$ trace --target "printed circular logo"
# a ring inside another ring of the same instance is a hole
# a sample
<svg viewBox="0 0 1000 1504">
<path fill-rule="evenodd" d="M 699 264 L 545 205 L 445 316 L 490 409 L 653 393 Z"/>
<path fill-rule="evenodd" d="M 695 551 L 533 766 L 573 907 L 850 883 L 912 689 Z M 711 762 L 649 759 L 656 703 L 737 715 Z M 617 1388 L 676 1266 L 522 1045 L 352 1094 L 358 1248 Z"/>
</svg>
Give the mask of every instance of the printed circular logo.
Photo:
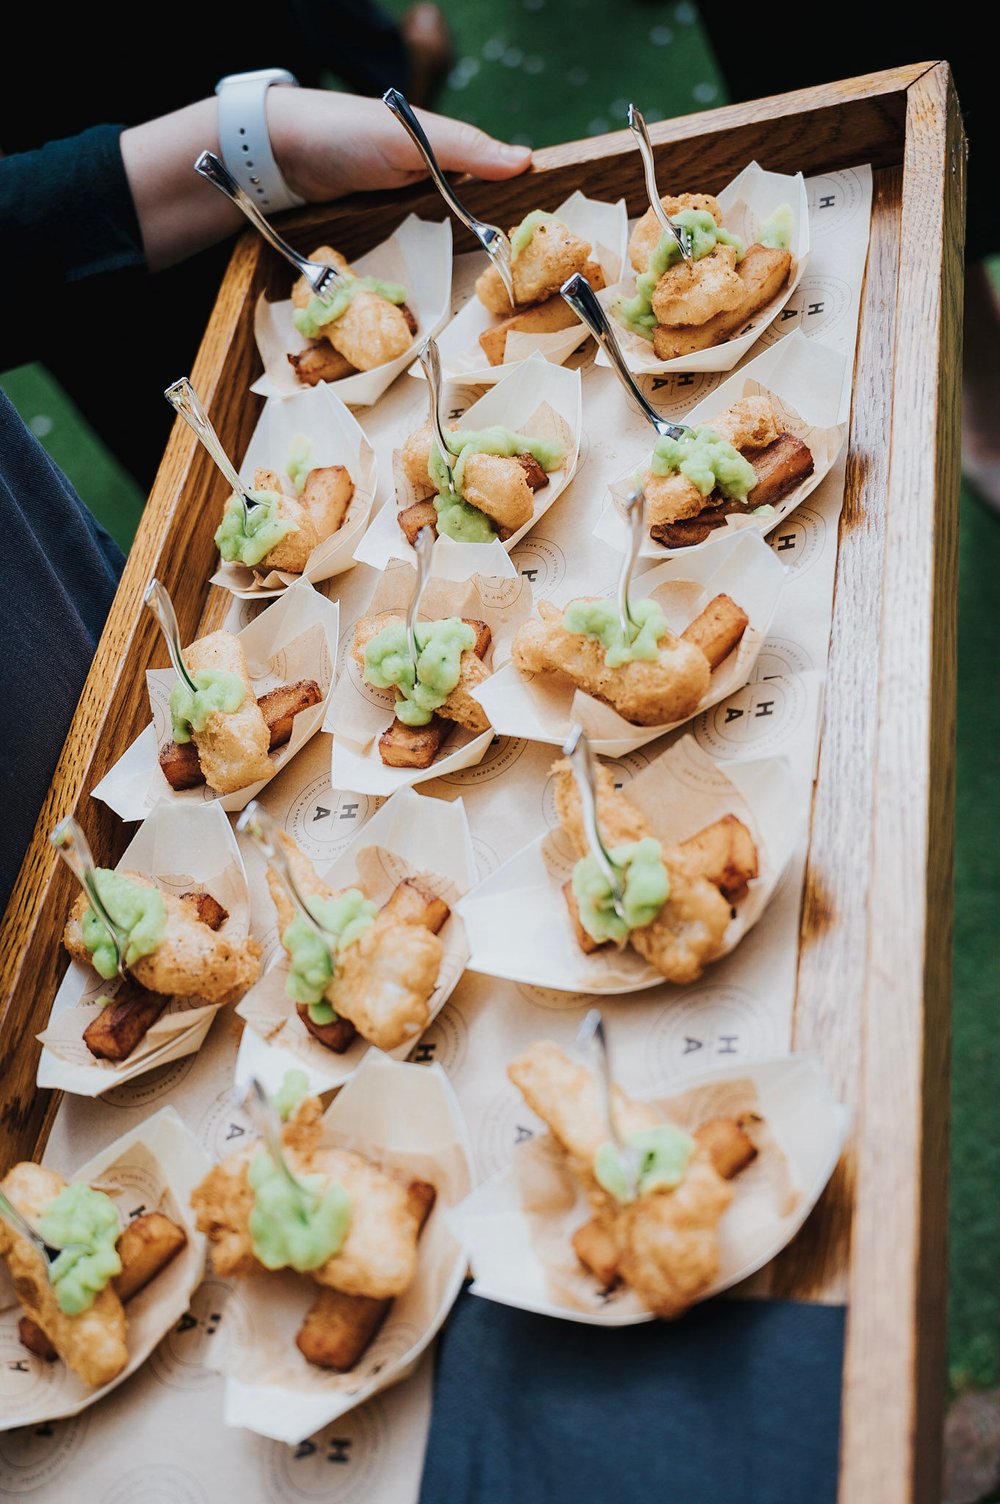
<svg viewBox="0 0 1000 1504">
<path fill-rule="evenodd" d="M 480 576 L 479 592 L 484 605 L 497 609 L 507 609 L 515 603 L 524 585 L 521 580 L 498 576 L 492 577 Z"/>
<path fill-rule="evenodd" d="M 388 1367 L 402 1360 L 421 1338 L 421 1328 L 414 1323 L 395 1319 L 391 1311 L 389 1317 L 363 1356 L 358 1377 L 359 1387 L 375 1378 Z"/>
<path fill-rule="evenodd" d="M 864 197 L 861 184 L 854 172 L 847 171 L 836 176 L 821 175 L 807 179 L 806 188 L 810 220 L 810 237 L 841 232 L 860 212 L 864 204 Z"/>
<path fill-rule="evenodd" d="M 529 744 L 527 740 L 508 737 L 494 737 L 480 763 L 440 777 L 445 784 L 474 785 L 491 781 L 506 772 L 521 756 Z"/>
<path fill-rule="evenodd" d="M 253 1138 L 254 1132 L 249 1118 L 238 1101 L 238 1089 L 232 1085 L 219 1093 L 202 1117 L 195 1131 L 201 1142 L 215 1160 L 221 1159 Z"/>
<path fill-rule="evenodd" d="M 158 1380 L 168 1388 L 184 1390 L 203 1389 L 220 1383 L 217 1370 L 223 1346 L 245 1347 L 250 1344 L 252 1330 L 248 1310 L 240 1296 L 226 1281 L 208 1276 L 192 1294 L 190 1307 L 162 1340 L 149 1359 L 150 1368 Z"/>
<path fill-rule="evenodd" d="M 772 549 L 786 567 L 801 574 L 811 567 L 821 555 L 827 526 L 825 520 L 821 515 L 806 504 L 801 504 L 771 532 L 767 540 Z"/>
<path fill-rule="evenodd" d="M 102 1497 L 101 1504 L 131 1504 L 139 1498 L 143 1504 L 210 1504 L 211 1495 L 208 1489 L 190 1473 L 171 1464 L 157 1461 L 139 1466 L 120 1476 Z"/>
<path fill-rule="evenodd" d="M 66 1375 L 61 1363 L 49 1364 L 34 1356 L 21 1344 L 18 1333 L 18 1320 L 21 1313 L 19 1309 L 5 1313 L 3 1325 L 0 1329 L 0 1407 L 4 1413 L 15 1415 L 27 1413 L 42 1401 L 45 1393 L 60 1385 Z"/>
<path fill-rule="evenodd" d="M 486 1177 L 508 1167 L 515 1147 L 540 1131 L 539 1124 L 516 1089 L 508 1085 L 487 1106 L 478 1129 L 475 1146 L 476 1160 L 481 1176 Z"/>
<path fill-rule="evenodd" d="M 143 1107 L 170 1095 L 191 1070 L 197 1057 L 195 1052 L 178 1060 L 170 1062 L 133 1081 L 125 1083 L 104 1094 L 100 1100 L 104 1103 L 117 1108 L 133 1109 Z"/>
<path fill-rule="evenodd" d="M 559 545 L 533 532 L 511 551 L 511 559 L 522 579 L 529 581 L 535 598 L 545 598 L 555 593 L 566 574 L 566 557 Z"/>
<path fill-rule="evenodd" d="M 15 1501 L 46 1487 L 63 1474 L 84 1443 L 92 1412 L 85 1411 L 66 1419 L 23 1426 L 0 1434 L 0 1496 Z M 6 1347 L 0 1337 L 0 1364 L 6 1366 L 8 1356 Z M 0 1407 L 7 1409 L 9 1390 L 0 1389 Z"/>
<path fill-rule="evenodd" d="M 761 650 L 751 672 L 751 682 L 761 682 L 809 671 L 815 666 L 799 644 L 788 639 L 778 638 L 768 638 Z"/>
<path fill-rule="evenodd" d="M 528 984 L 518 983 L 516 988 L 524 1000 L 530 1005 L 549 1012 L 559 1012 L 580 1011 L 597 1000 L 584 993 L 574 992 Z"/>
<path fill-rule="evenodd" d="M 828 332 L 842 320 L 851 304 L 852 294 L 850 283 L 841 278 L 808 272 L 793 295 L 793 301 L 798 314 L 798 327 L 809 337 L 817 336 L 824 331 Z M 791 319 L 785 327 L 791 327 Z"/>
<path fill-rule="evenodd" d="M 379 1499 L 378 1476 L 388 1460 L 390 1437 L 382 1403 L 376 1398 L 336 1420 L 296 1446 L 261 1439 L 259 1443 L 262 1465 L 261 1470 L 268 1497 L 275 1504 L 292 1504 L 296 1501 L 334 1501 L 338 1504 L 357 1504 L 360 1500 Z"/>
<path fill-rule="evenodd" d="M 476 864 L 477 876 L 480 881 L 495 871 L 500 865 L 500 857 L 494 848 L 477 836 L 473 834 L 472 843 Z"/>
<path fill-rule="evenodd" d="M 638 377 L 639 385 L 646 397 L 658 411 L 667 416 L 684 415 L 717 388 L 727 373 L 720 372 L 697 373 L 693 372 L 676 371 Z"/>
<path fill-rule="evenodd" d="M 332 790 L 328 777 L 318 777 L 298 792 L 288 812 L 285 827 L 307 855 L 319 862 L 328 863 L 344 848 L 376 809 L 378 803 L 367 795 Z"/>
<path fill-rule="evenodd" d="M 234 603 L 226 620 L 225 629 L 233 633 L 238 633 L 248 627 L 267 607 L 273 603 L 272 598 L 258 599 L 246 599 L 234 597 Z"/>
<path fill-rule="evenodd" d="M 775 1029 L 757 999 L 747 991 L 733 986 L 712 985 L 689 992 L 684 1001 L 664 1011 L 651 1029 L 648 1038 L 648 1059 L 653 1072 L 668 1075 L 683 1070 L 701 1070 L 729 1063 L 739 1058 L 752 1059 L 759 1058 L 778 1047 Z"/>
<path fill-rule="evenodd" d="M 465 1060 L 468 1046 L 468 1028 L 460 1012 L 453 1006 L 446 1005 L 424 1032 L 407 1057 L 408 1061 L 417 1064 L 439 1064 L 450 1074 L 457 1072 Z"/>
<path fill-rule="evenodd" d="M 752 751 L 756 755 L 765 755 L 777 741 L 790 736 L 800 724 L 806 708 L 806 696 L 800 680 L 781 678 L 751 683 L 705 714 L 696 723 L 695 736 L 699 745 L 710 753 L 730 755 L 735 751 Z"/>
</svg>

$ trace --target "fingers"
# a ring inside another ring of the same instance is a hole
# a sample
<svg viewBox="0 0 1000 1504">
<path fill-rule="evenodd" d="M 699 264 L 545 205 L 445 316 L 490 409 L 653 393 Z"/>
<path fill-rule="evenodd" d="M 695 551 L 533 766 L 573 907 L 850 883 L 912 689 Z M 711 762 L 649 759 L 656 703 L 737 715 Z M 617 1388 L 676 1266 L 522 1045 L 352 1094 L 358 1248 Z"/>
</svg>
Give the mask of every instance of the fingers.
<svg viewBox="0 0 1000 1504">
<path fill-rule="evenodd" d="M 446 171 L 464 171 L 484 179 L 495 180 L 510 178 L 526 170 L 531 162 L 531 148 L 501 142 L 469 124 L 425 111 L 416 111 L 441 167 Z M 400 135 L 414 151 L 401 129 Z"/>
</svg>

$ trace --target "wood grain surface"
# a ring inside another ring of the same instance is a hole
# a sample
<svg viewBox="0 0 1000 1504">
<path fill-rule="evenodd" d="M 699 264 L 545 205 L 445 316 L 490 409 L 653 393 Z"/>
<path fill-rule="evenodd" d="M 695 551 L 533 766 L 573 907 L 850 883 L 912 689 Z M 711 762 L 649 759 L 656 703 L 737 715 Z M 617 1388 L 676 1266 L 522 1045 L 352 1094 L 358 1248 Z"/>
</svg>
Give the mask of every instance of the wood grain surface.
<svg viewBox="0 0 1000 1504">
<path fill-rule="evenodd" d="M 825 725 L 813 808 L 793 1043 L 819 1051 L 839 1093 L 856 1108 L 852 1145 L 803 1233 L 774 1265 L 772 1289 L 791 1298 L 849 1301 L 840 1494 L 842 1504 L 922 1504 L 939 1498 L 943 1358 L 958 451 L 964 140 L 946 64 L 925 64 L 657 124 L 652 129 L 661 184 L 716 190 L 754 157 L 767 167 L 813 172 L 869 161 L 876 167 L 871 249 L 862 302 L 844 512 L 841 517 Z M 47 833 L 64 814 L 77 812 L 101 862 L 114 862 L 133 832 L 87 794 L 148 721 L 144 669 L 167 663 L 157 630 L 140 603 L 148 579 L 158 574 L 172 591 L 185 641 L 220 623 L 227 597 L 206 583 L 215 563 L 212 538 L 226 486 L 180 419 L 172 434 L 46 803 L 0 932 L 0 1165 L 43 1143 L 53 1105 L 34 1086 L 40 1030 L 65 963 L 58 940 L 75 884 L 47 843 Z M 261 368 L 251 331 L 258 292 L 287 296 L 288 269 L 250 233 L 238 241 L 192 375 L 227 450 L 241 458 L 261 404 L 246 390 Z M 551 206 L 575 188 L 644 204 L 640 165 L 628 132 L 538 151 L 532 173 L 503 185 L 461 185 L 470 207 L 505 226 L 542 201 Z M 439 196 L 420 185 L 404 194 L 363 196 L 284 217 L 281 228 L 304 250 L 328 239 L 351 256 L 369 248 L 411 212 L 443 218 Z"/>
</svg>

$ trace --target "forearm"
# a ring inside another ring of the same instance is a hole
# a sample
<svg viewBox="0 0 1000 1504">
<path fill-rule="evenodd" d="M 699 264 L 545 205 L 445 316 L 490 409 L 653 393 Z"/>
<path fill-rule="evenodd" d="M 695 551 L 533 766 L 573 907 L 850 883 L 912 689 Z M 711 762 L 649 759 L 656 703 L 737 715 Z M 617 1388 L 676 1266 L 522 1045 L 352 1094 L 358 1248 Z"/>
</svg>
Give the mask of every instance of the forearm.
<svg viewBox="0 0 1000 1504">
<path fill-rule="evenodd" d="M 142 235 L 146 258 L 151 271 L 161 270 L 228 236 L 242 223 L 242 216 L 227 200 L 196 174 L 192 165 L 203 149 L 219 153 L 216 100 L 206 99 L 122 133 L 120 140 L 122 157 Z"/>
</svg>

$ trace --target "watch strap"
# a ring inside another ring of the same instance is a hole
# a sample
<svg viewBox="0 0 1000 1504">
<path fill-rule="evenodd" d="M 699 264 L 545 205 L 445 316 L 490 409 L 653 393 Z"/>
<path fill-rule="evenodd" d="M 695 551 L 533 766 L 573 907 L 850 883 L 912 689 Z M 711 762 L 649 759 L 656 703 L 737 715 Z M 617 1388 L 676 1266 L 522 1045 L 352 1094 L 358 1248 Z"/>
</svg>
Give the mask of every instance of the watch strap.
<svg viewBox="0 0 1000 1504">
<path fill-rule="evenodd" d="M 259 73 L 243 76 L 235 75 L 222 79 L 217 87 L 220 149 L 225 165 L 262 211 L 267 216 L 306 202 L 289 189 L 276 162 L 271 148 L 267 120 L 267 93 L 272 84 L 283 86 L 278 80 Z"/>
</svg>

